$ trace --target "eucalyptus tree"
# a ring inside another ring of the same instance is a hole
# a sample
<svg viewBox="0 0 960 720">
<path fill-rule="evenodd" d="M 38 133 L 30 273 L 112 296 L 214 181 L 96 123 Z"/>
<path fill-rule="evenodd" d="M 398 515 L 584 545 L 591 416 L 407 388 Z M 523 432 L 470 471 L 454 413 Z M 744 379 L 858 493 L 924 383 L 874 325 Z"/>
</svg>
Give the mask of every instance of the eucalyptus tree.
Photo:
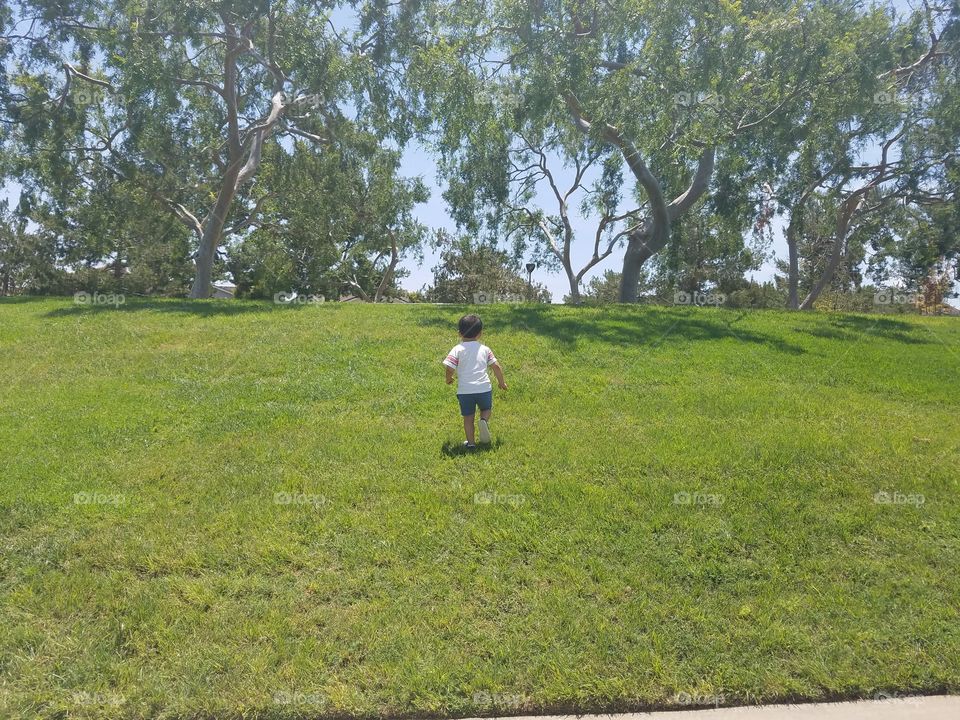
<svg viewBox="0 0 960 720">
<path fill-rule="evenodd" d="M 622 175 L 617 156 L 602 145 L 576 135 L 564 139 L 562 124 L 559 131 L 536 140 L 521 131 L 517 132 L 519 141 L 510 154 L 511 192 L 503 207 L 505 234 L 508 239 L 520 235 L 533 245 L 531 257 L 546 267 L 560 266 L 565 274 L 570 290 L 567 302 L 581 304 L 580 289 L 584 276 L 594 267 L 611 255 L 624 238 L 639 227 L 639 208 L 621 208 Z M 593 254 L 581 265 L 576 267 L 573 250 L 576 238 L 574 214 L 577 204 L 581 215 L 598 217 L 591 237 Z M 543 210 L 536 198 L 538 187 L 546 185 L 555 204 L 551 212 Z M 558 157 L 564 159 L 567 167 L 559 167 Z"/>
<path fill-rule="evenodd" d="M 46 251 L 52 255 L 62 279 L 61 291 L 72 292 L 82 289 L 141 294 L 184 295 L 194 274 L 191 260 L 189 232 L 164 208 L 155 203 L 143 187 L 129 182 L 120 182 L 106 165 L 97 163 L 83 168 L 82 176 L 67 175 L 55 194 L 22 191 L 17 212 L 37 230 L 36 235 L 50 244 Z"/>
<path fill-rule="evenodd" d="M 925 157 L 940 161 L 929 163 L 929 172 L 920 176 L 914 184 L 905 187 L 897 212 L 901 221 L 897 226 L 899 232 L 884 243 L 872 247 L 876 254 L 871 259 L 872 268 L 879 271 L 889 262 L 892 270 L 912 288 L 922 289 L 932 284 L 946 286 L 946 294 L 956 294 L 953 284 L 960 281 L 960 5 L 954 3 L 948 8 L 942 5 L 939 17 L 932 15 L 935 7 L 927 5 L 923 26 L 929 33 L 930 43 L 928 52 L 916 66 L 915 91 L 924 102 L 922 118 L 908 129 L 903 142 L 904 155 L 914 164 L 922 164 Z"/>
<path fill-rule="evenodd" d="M 318 153 L 305 143 L 290 154 L 277 145 L 265 152 L 259 214 L 239 229 L 241 236 L 227 247 L 227 265 L 241 292 L 264 298 L 281 291 L 335 297 L 347 292 L 375 302 L 394 290 L 401 271 L 399 261 L 406 257 L 418 257 L 426 237 L 426 228 L 413 217 L 414 206 L 428 199 L 428 190 L 420 178 L 404 179 L 397 177 L 400 153 L 382 148 L 374 137 L 356 133 L 348 140 Z"/>
<path fill-rule="evenodd" d="M 624 167 L 634 180 L 624 208 L 608 213 L 609 206 L 594 207 L 601 225 L 606 217 L 619 217 L 620 226 L 604 228 L 625 245 L 620 300 L 635 301 L 642 265 L 667 245 L 671 225 L 699 202 L 710 185 L 718 151 L 776 122 L 790 124 L 821 78 L 811 70 L 831 60 L 809 56 L 808 45 L 821 35 L 834 36 L 840 31 L 827 22 L 819 3 L 791 2 L 702 3 L 689 1 L 655 4 L 641 0 L 525 3 L 518 0 L 486 2 L 431 2 L 427 16 L 432 32 L 410 70 L 435 118 L 442 172 L 448 184 L 446 196 L 458 221 L 472 230 L 484 222 L 496 229 L 503 218 L 502 208 L 517 209 L 510 192 L 511 182 L 526 183 L 528 178 L 511 173 L 525 166 L 517 145 L 525 143 L 534 161 L 546 145 L 562 165 L 575 166 L 579 158 L 601 155 L 609 179 Z M 579 273 L 566 261 L 567 229 L 563 219 L 564 195 L 561 191 L 553 217 L 519 206 L 541 237 L 562 236 L 553 246 L 573 284 Z M 595 244 L 594 258 L 602 258 L 609 245 Z"/>
<path fill-rule="evenodd" d="M 931 94 L 922 77 L 936 67 L 943 53 L 944 26 L 941 9 L 927 3 L 906 18 L 878 5 L 863 12 L 856 4 L 831 4 L 837 27 L 851 28 L 835 51 L 836 62 L 812 95 L 798 126 L 784 129 L 779 146 L 793 150 L 787 163 L 773 167 L 770 179 L 779 208 L 786 216 L 788 308 L 812 309 L 821 292 L 832 284 L 839 269 L 864 256 L 864 243 L 880 244 L 882 235 L 891 236 L 889 224 L 896 216 L 889 206 L 925 195 L 923 188 L 948 156 L 923 139 L 928 135 Z M 804 268 L 819 268 L 800 296 Z M 802 248 L 822 254 L 816 257 L 802 257 Z M 830 217 L 830 231 L 824 236 L 823 217 Z"/>
<path fill-rule="evenodd" d="M 0 295 L 31 294 L 61 294 L 68 289 L 62 284 L 62 276 L 56 266 L 55 246 L 42 230 L 38 231 L 30 229 L 21 207 L 10 209 L 8 201 L 3 199 L 0 203 Z"/>
<path fill-rule="evenodd" d="M 14 52 L 19 71 L 11 80 L 21 91 L 8 105 L 15 125 L 11 146 L 24 154 L 18 169 L 28 192 L 56 199 L 59 185 L 80 185 L 94 164 L 108 168 L 118 182 L 136 185 L 166 209 L 194 235 L 196 268 L 191 296 L 208 297 L 213 269 L 226 236 L 250 226 L 262 209 L 267 193 L 253 190 L 268 144 L 291 148 L 294 140 L 324 149 L 336 144 L 346 128 L 356 124 L 403 144 L 411 134 L 397 80 L 398 52 L 410 31 L 405 4 L 328 0 L 306 4 L 297 2 L 170 0 L 57 3 L 29 0 L 20 3 Z"/>
</svg>

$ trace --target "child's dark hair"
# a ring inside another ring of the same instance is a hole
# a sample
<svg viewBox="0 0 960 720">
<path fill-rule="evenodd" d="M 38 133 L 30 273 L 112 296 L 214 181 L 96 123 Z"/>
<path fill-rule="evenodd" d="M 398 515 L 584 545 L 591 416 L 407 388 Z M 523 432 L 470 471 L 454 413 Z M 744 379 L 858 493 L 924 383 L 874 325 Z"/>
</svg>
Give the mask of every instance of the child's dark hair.
<svg viewBox="0 0 960 720">
<path fill-rule="evenodd" d="M 476 314 L 470 314 L 462 317 L 459 321 L 458 326 L 459 334 L 466 339 L 473 339 L 479 335 L 483 327 L 481 319 Z"/>
</svg>

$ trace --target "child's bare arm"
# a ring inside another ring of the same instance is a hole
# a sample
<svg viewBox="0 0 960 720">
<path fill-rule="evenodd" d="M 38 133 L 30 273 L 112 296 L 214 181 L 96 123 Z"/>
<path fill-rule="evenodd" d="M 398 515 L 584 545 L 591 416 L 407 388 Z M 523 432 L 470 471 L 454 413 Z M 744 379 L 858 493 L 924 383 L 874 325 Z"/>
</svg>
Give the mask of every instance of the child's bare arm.
<svg viewBox="0 0 960 720">
<path fill-rule="evenodd" d="M 446 384 L 452 384 L 453 382 L 455 371 L 454 369 L 449 367 L 450 366 L 445 366 L 446 374 Z"/>
<path fill-rule="evenodd" d="M 498 382 L 499 387 L 502 389 L 507 389 L 502 369 L 499 363 L 494 363 L 490 366 Z"/>
</svg>

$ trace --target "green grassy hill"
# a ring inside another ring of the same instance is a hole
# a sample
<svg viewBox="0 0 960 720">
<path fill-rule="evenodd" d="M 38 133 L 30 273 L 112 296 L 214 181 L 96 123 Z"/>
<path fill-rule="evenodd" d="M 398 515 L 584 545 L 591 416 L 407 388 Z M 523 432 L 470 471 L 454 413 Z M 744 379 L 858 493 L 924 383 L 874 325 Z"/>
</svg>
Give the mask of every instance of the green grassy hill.
<svg viewBox="0 0 960 720">
<path fill-rule="evenodd" d="M 537 710 L 634 708 L 960 690 L 960 323 L 956 319 L 649 308 L 482 307 L 486 341 L 501 359 L 510 388 L 495 394 L 492 449 L 465 454 L 454 390 L 443 383 L 440 361 L 453 344 L 462 307 L 331 305 L 280 308 L 266 303 L 158 301 L 82 308 L 66 300 L 0 300 L 0 717 L 276 717 L 514 714 Z"/>
</svg>

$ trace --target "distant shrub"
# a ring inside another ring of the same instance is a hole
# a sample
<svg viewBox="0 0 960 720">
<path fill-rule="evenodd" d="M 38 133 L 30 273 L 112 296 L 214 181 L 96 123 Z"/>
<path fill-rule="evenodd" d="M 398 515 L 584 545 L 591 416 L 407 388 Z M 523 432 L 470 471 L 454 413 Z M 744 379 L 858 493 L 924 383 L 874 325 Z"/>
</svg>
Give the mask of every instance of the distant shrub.
<svg viewBox="0 0 960 720">
<path fill-rule="evenodd" d="M 760 283 L 750 282 L 746 287 L 728 292 L 726 306 L 734 308 L 784 309 L 787 303 L 787 296 L 785 292 L 779 289 L 771 282 Z"/>
</svg>

